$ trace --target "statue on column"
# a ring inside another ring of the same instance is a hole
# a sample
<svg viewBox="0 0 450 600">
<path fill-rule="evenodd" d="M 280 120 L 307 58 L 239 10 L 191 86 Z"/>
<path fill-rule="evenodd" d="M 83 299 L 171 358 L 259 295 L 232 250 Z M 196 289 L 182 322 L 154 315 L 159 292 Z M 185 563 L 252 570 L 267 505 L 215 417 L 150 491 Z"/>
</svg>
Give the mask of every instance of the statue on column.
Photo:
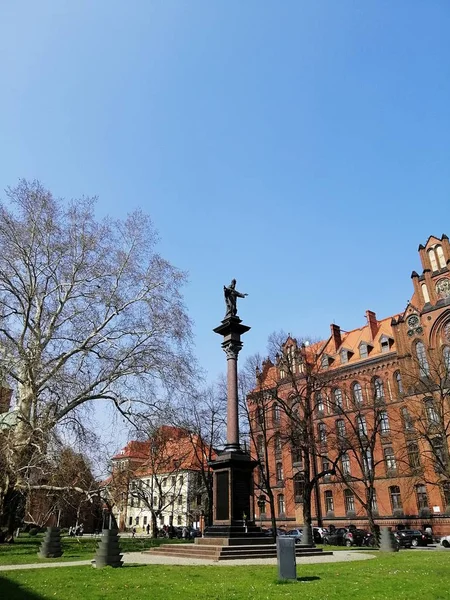
<svg viewBox="0 0 450 600">
<path fill-rule="evenodd" d="M 231 317 L 235 317 L 237 314 L 237 297 L 241 298 L 245 298 L 248 294 L 243 294 L 235 289 L 236 284 L 236 280 L 232 279 L 230 286 L 224 286 L 224 294 L 226 306 L 226 310 L 225 319 Z"/>
</svg>

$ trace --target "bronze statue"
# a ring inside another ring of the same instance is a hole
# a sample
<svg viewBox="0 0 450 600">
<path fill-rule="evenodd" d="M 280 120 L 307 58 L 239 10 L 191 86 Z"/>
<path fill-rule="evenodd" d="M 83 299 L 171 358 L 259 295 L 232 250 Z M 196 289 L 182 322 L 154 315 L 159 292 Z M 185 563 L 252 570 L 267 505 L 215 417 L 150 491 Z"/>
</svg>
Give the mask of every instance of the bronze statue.
<svg viewBox="0 0 450 600">
<path fill-rule="evenodd" d="M 249 294 L 243 294 L 235 289 L 236 284 L 236 280 L 234 278 L 228 287 L 224 285 L 224 294 L 226 306 L 226 311 L 225 318 L 237 316 L 237 297 L 244 298 Z"/>
</svg>

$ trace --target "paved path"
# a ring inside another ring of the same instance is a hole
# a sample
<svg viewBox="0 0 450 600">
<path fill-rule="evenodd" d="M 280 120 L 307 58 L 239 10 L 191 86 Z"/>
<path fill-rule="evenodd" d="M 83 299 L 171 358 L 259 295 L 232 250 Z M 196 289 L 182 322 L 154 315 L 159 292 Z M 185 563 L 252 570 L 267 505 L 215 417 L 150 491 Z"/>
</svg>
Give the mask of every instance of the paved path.
<svg viewBox="0 0 450 600">
<path fill-rule="evenodd" d="M 234 560 L 216 561 L 194 558 L 171 557 L 160 555 L 146 554 L 139 552 L 131 552 L 129 553 L 124 553 L 124 561 L 127 565 L 131 563 L 135 564 L 192 565 L 211 565 L 220 567 L 225 566 L 260 565 L 277 565 L 277 558 L 258 559 L 240 559 Z M 365 560 L 375 557 L 374 555 L 352 551 L 338 551 L 331 555 L 322 556 L 318 555 L 307 557 L 297 557 L 296 560 L 297 565 L 318 563 L 332 563 Z M 9 565 L 0 566 L 0 571 L 16 570 L 25 569 L 66 567 L 88 565 L 92 564 L 90 560 L 84 560 L 80 561 L 75 561 L 33 564 Z"/>
</svg>

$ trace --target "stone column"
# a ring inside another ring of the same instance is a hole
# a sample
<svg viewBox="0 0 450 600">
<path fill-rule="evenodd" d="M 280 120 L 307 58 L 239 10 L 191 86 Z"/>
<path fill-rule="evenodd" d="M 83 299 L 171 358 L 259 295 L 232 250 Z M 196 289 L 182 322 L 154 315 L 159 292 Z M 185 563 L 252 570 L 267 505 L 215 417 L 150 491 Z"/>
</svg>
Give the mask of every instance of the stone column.
<svg viewBox="0 0 450 600">
<path fill-rule="evenodd" d="M 239 434 L 239 418 L 238 395 L 237 364 L 238 358 L 238 354 L 242 347 L 242 342 L 237 342 L 229 341 L 222 344 L 227 357 L 227 442 L 225 448 L 228 451 L 240 451 Z"/>
</svg>

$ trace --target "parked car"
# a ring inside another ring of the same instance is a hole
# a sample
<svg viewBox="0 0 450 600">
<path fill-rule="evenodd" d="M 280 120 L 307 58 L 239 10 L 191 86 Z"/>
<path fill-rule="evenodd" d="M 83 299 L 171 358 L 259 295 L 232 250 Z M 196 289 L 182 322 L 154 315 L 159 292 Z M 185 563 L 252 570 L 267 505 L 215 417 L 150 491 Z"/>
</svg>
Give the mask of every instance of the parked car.
<svg viewBox="0 0 450 600">
<path fill-rule="evenodd" d="M 302 529 L 293 529 L 286 532 L 286 537 L 292 537 L 295 539 L 295 543 L 297 544 L 301 543 L 302 537 Z"/>
<path fill-rule="evenodd" d="M 399 548 L 405 548 L 407 549 L 412 547 L 412 540 L 411 536 L 407 535 L 404 535 L 404 530 L 399 530 L 401 531 L 397 531 L 393 532 L 396 540 L 398 542 Z"/>
<path fill-rule="evenodd" d="M 439 544 L 445 548 L 450 548 L 450 535 L 448 536 L 443 536 L 440 540 Z"/>
<path fill-rule="evenodd" d="M 264 534 L 265 535 L 269 537 L 273 537 L 273 529 L 271 528 L 267 528 L 269 529 L 264 529 L 262 530 Z M 286 531 L 283 529 L 277 528 L 277 536 L 286 535 Z"/>
<path fill-rule="evenodd" d="M 431 534 L 422 531 L 405 529 L 397 532 L 403 536 L 411 540 L 411 547 L 426 546 L 434 542 Z"/>
<path fill-rule="evenodd" d="M 329 532 L 328 528 L 318 527 L 313 527 L 313 532 L 314 542 L 319 544 L 324 543 L 324 540 L 325 536 L 329 534 Z"/>
<path fill-rule="evenodd" d="M 354 528 L 345 527 L 343 528 L 337 528 L 333 531 L 330 531 L 324 538 L 324 543 L 331 545 L 344 545 L 349 547 L 354 546 L 362 546 L 365 537 L 367 532 L 363 530 Z"/>
</svg>

